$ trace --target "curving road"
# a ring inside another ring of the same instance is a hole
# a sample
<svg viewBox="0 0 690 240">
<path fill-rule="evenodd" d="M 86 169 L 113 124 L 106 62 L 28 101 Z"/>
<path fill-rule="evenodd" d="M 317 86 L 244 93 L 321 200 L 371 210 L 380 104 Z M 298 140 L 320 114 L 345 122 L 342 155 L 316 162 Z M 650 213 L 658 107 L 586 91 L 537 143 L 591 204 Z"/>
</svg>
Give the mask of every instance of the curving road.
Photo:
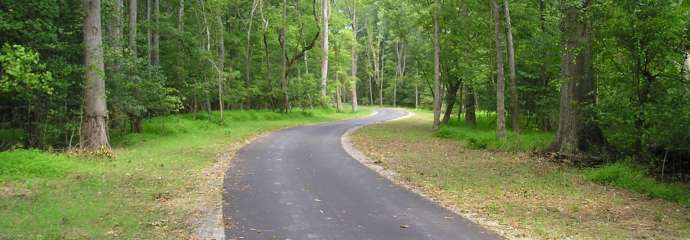
<svg viewBox="0 0 690 240">
<path fill-rule="evenodd" d="M 376 115 L 366 118 L 286 129 L 256 140 L 239 151 L 224 181 L 224 193 L 223 216 L 225 223 L 225 235 L 227 239 L 264 239 L 297 240 L 318 239 L 375 240 L 470 239 L 500 239 L 497 235 L 383 178 L 348 155 L 341 145 L 341 136 L 350 128 L 398 118 L 408 113 L 382 108 Z"/>
</svg>

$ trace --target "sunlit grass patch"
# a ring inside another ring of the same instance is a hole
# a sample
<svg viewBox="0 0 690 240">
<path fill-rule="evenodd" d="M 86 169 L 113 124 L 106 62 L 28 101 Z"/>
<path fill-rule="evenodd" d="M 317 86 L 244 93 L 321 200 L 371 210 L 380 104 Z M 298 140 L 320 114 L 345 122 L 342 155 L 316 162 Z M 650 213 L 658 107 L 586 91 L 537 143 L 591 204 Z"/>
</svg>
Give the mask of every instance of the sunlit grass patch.
<svg viewBox="0 0 690 240">
<path fill-rule="evenodd" d="M 461 140 L 469 147 L 473 149 L 483 149 L 509 151 L 537 151 L 546 147 L 553 139 L 553 133 L 539 131 L 528 129 L 524 129 L 520 132 L 516 133 L 508 129 L 506 139 L 497 139 L 496 134 L 496 122 L 495 113 L 489 112 L 477 112 L 476 119 L 476 127 L 471 127 L 462 119 L 459 120 L 455 118 L 446 125 L 443 125 L 435 135 L 442 138 Z"/>
<path fill-rule="evenodd" d="M 590 170 L 587 174 L 587 178 L 595 182 L 619 187 L 647 195 L 651 197 L 659 198 L 684 204 L 690 206 L 690 186 L 659 182 L 647 174 L 643 169 L 628 162 L 618 162 Z"/>
</svg>

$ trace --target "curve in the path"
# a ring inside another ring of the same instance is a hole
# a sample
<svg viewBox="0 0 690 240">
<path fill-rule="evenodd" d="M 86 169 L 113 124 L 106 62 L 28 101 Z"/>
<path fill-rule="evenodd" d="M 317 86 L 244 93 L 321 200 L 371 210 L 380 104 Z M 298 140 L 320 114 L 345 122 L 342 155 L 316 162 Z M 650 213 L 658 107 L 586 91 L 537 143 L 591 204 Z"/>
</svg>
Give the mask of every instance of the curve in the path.
<svg viewBox="0 0 690 240">
<path fill-rule="evenodd" d="M 239 151 L 224 181 L 224 194 L 223 215 L 225 223 L 225 234 L 227 239 L 268 239 L 293 240 L 320 239 L 371 240 L 474 239 L 501 239 L 497 235 L 387 180 L 348 155 L 341 145 L 341 137 L 349 128 L 376 123 L 401 117 L 408 113 L 390 109 L 380 109 L 376 115 L 366 118 L 286 129 L 256 140 Z"/>
</svg>

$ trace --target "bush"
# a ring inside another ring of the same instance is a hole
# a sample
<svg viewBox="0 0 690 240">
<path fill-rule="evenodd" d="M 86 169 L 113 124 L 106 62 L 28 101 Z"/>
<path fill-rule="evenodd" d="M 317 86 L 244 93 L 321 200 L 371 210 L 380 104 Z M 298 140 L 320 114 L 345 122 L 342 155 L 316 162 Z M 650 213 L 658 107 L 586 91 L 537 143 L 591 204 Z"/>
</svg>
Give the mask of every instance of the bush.
<svg viewBox="0 0 690 240">
<path fill-rule="evenodd" d="M 647 175 L 643 169 L 628 162 L 619 162 L 590 170 L 586 175 L 587 179 L 595 182 L 619 187 L 643 194 L 651 197 L 664 199 L 688 205 L 690 205 L 690 187 L 686 185 L 672 184 L 659 182 Z"/>
</svg>

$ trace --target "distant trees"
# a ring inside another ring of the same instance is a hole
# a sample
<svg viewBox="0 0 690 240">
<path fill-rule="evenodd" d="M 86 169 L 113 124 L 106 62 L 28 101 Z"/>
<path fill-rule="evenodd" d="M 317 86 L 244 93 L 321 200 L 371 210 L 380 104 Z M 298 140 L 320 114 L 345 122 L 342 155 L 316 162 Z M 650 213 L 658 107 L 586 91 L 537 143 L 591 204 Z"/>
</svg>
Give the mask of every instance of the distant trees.
<svg viewBox="0 0 690 240">
<path fill-rule="evenodd" d="M 83 9 L 63 6 L 82 6 L 93 1 L 5 0 L 0 5 L 1 59 L 0 125 L 3 131 L 18 133 L 14 141 L 0 144 L 0 150 L 16 146 L 66 148 L 77 146 L 81 133 L 85 135 L 83 145 L 106 145 L 102 138 L 92 141 L 85 136 L 92 131 L 106 137 L 146 130 L 142 119 L 177 112 L 195 113 L 234 109 L 268 109 L 285 112 L 317 106 L 338 107 L 350 103 L 354 112 L 360 103 L 413 107 L 434 110 L 433 129 L 445 124 L 478 125 L 477 119 L 496 115 L 497 137 L 509 136 L 505 118 L 509 116 L 509 129 L 515 131 L 558 131 L 550 150 L 569 156 L 609 154 L 622 158 L 630 157 L 654 166 L 666 155 L 667 163 L 683 165 L 690 154 L 690 96 L 690 56 L 690 5 L 685 1 L 622 2 L 573 0 L 553 1 L 498 0 L 480 1 L 353 1 L 307 0 L 287 1 L 145 0 L 103 0 L 98 19 L 105 32 L 100 68 L 97 46 L 93 30 L 96 16 L 85 20 Z M 218 123 L 218 115 L 208 114 L 203 117 Z"/>
</svg>

